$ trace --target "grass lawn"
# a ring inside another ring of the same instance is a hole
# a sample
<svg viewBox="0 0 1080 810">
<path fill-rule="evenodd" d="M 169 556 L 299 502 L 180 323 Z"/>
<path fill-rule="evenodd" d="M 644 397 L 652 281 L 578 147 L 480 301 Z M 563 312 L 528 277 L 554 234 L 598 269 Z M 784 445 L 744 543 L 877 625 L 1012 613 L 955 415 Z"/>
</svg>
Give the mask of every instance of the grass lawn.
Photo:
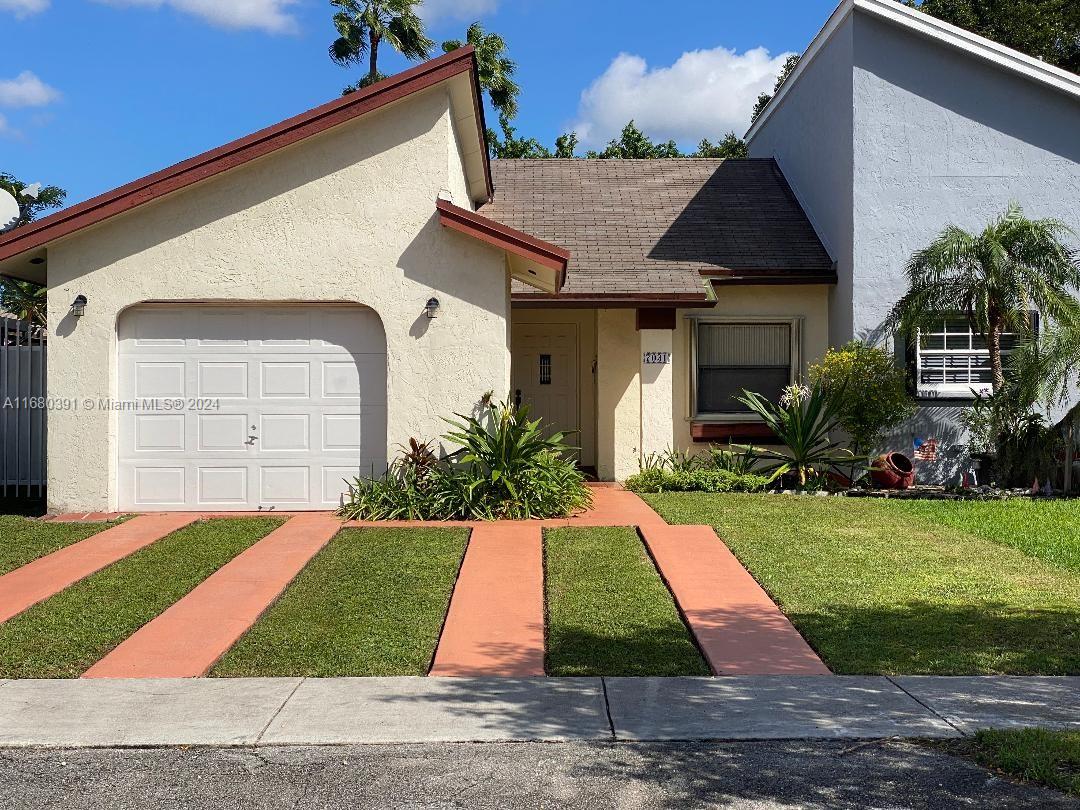
<svg viewBox="0 0 1080 810">
<path fill-rule="evenodd" d="M 298 576 L 279 600 L 214 668 L 210 675 L 224 677 L 263 676 L 309 676 L 313 677 L 423 675 L 429 670 L 467 542 L 468 532 L 463 529 L 343 529 Z"/>
<path fill-rule="evenodd" d="M 949 752 L 972 759 L 998 772 L 1020 779 L 1044 785 L 1080 797 L 1080 731 L 1055 731 L 1039 729 L 1021 729 L 1017 730 L 980 730 L 970 739 L 943 742 L 940 746 Z"/>
<path fill-rule="evenodd" d="M 112 649 L 183 596 L 228 561 L 282 523 L 279 519 L 220 519 L 192 524 L 117 562 L 0 625 L 0 678 L 59 678 L 77 677 Z"/>
<path fill-rule="evenodd" d="M 644 496 L 670 523 L 711 524 L 836 673 L 938 674 L 1080 674 L 1080 575 L 983 535 L 975 526 L 988 526 L 983 513 L 974 508 L 972 528 L 963 528 L 963 505 L 922 503 L 915 510 L 910 503 L 877 500 L 766 495 L 712 495 L 700 493 L 668 493 Z M 1027 527 L 1036 539 L 1042 535 L 1041 507 L 1047 504 L 1028 503 Z M 1034 539 L 1031 547 L 1049 547 Z"/>
<path fill-rule="evenodd" d="M 896 509 L 914 516 L 940 522 L 985 539 L 1011 546 L 1033 557 L 1080 574 L 1080 501 L 1034 501 L 1013 499 L 1005 501 L 963 502 L 899 501 L 892 504 Z"/>
<path fill-rule="evenodd" d="M 709 675 L 709 670 L 680 617 L 674 602 L 636 532 L 626 528 L 570 528 L 545 532 L 545 556 L 548 623 L 547 630 L 546 671 L 551 676 L 648 676 Z"/>
<path fill-rule="evenodd" d="M 0 575 L 5 574 L 39 558 L 116 525 L 120 521 L 96 523 L 53 523 L 31 518 L 11 515 L 0 515 Z"/>
</svg>

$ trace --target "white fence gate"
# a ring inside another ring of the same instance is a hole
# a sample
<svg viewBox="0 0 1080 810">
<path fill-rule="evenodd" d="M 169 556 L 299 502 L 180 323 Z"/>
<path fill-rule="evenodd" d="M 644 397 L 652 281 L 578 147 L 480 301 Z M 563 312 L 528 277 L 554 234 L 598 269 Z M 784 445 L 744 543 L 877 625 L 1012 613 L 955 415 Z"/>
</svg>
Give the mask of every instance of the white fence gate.
<svg viewBox="0 0 1080 810">
<path fill-rule="evenodd" d="M 0 497 L 43 497 L 46 483 L 47 417 L 46 404 L 46 370 L 47 338 L 45 328 L 13 318 L 0 316 L 0 426 Z"/>
</svg>

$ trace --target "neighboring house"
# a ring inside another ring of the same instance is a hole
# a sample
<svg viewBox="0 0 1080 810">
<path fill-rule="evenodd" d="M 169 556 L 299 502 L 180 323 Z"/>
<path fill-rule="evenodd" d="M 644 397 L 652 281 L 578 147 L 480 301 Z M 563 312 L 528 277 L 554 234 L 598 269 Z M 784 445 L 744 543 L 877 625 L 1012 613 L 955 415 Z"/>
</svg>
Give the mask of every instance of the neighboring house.
<svg viewBox="0 0 1080 810">
<path fill-rule="evenodd" d="M 854 337 L 874 341 L 882 339 L 881 322 L 906 288 L 903 266 L 914 251 L 927 245 L 948 223 L 977 231 L 1015 200 L 1031 218 L 1056 217 L 1080 231 L 1080 77 L 888 0 L 844 0 L 806 51 L 800 63 L 747 134 L 750 156 L 776 159 L 838 266 L 838 282 L 830 298 L 830 344 L 839 345 Z M 961 320 L 943 318 L 941 332 L 897 348 L 898 359 L 910 367 L 923 406 L 915 420 L 890 438 L 893 449 L 910 451 L 913 437 L 936 438 L 943 456 L 937 465 L 920 465 L 920 472 L 944 478 L 965 464 L 964 435 L 956 419 L 974 389 L 990 388 L 989 357 Z"/>
</svg>

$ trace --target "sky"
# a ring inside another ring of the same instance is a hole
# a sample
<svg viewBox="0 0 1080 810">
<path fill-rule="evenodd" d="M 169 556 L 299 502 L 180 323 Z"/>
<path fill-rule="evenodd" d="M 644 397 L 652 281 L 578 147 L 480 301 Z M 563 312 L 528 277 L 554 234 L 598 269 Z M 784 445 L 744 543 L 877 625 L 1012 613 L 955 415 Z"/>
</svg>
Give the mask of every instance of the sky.
<svg viewBox="0 0 1080 810">
<path fill-rule="evenodd" d="M 68 204 L 76 203 L 337 97 L 343 87 L 361 77 L 360 67 L 340 68 L 326 56 L 334 34 L 328 0 L 0 0 L 0 168 L 29 183 L 57 184 L 69 190 Z M 760 0 L 750 3 L 725 0 L 656 3 L 639 0 L 429 0 L 420 8 L 432 40 L 463 39 L 465 29 L 474 19 L 506 38 L 522 89 L 517 131 L 551 145 L 558 134 L 576 129 L 585 148 L 604 145 L 631 117 L 655 140 L 672 138 L 689 149 L 705 136 L 715 141 L 731 130 L 744 134 L 757 93 L 770 90 L 787 53 L 803 51 L 834 9 L 837 0 Z M 388 75 L 409 65 L 385 46 L 380 52 L 380 70 Z"/>
</svg>

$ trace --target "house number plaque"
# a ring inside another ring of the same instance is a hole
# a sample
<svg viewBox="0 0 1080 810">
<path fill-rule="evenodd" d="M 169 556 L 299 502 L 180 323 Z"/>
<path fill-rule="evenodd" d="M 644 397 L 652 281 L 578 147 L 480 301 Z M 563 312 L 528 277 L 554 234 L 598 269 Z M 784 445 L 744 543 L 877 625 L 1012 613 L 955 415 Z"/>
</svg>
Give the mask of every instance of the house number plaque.
<svg viewBox="0 0 1080 810">
<path fill-rule="evenodd" d="M 671 360 L 671 352 L 645 352 L 643 356 L 643 363 L 647 365 L 666 364 L 670 364 Z"/>
</svg>

